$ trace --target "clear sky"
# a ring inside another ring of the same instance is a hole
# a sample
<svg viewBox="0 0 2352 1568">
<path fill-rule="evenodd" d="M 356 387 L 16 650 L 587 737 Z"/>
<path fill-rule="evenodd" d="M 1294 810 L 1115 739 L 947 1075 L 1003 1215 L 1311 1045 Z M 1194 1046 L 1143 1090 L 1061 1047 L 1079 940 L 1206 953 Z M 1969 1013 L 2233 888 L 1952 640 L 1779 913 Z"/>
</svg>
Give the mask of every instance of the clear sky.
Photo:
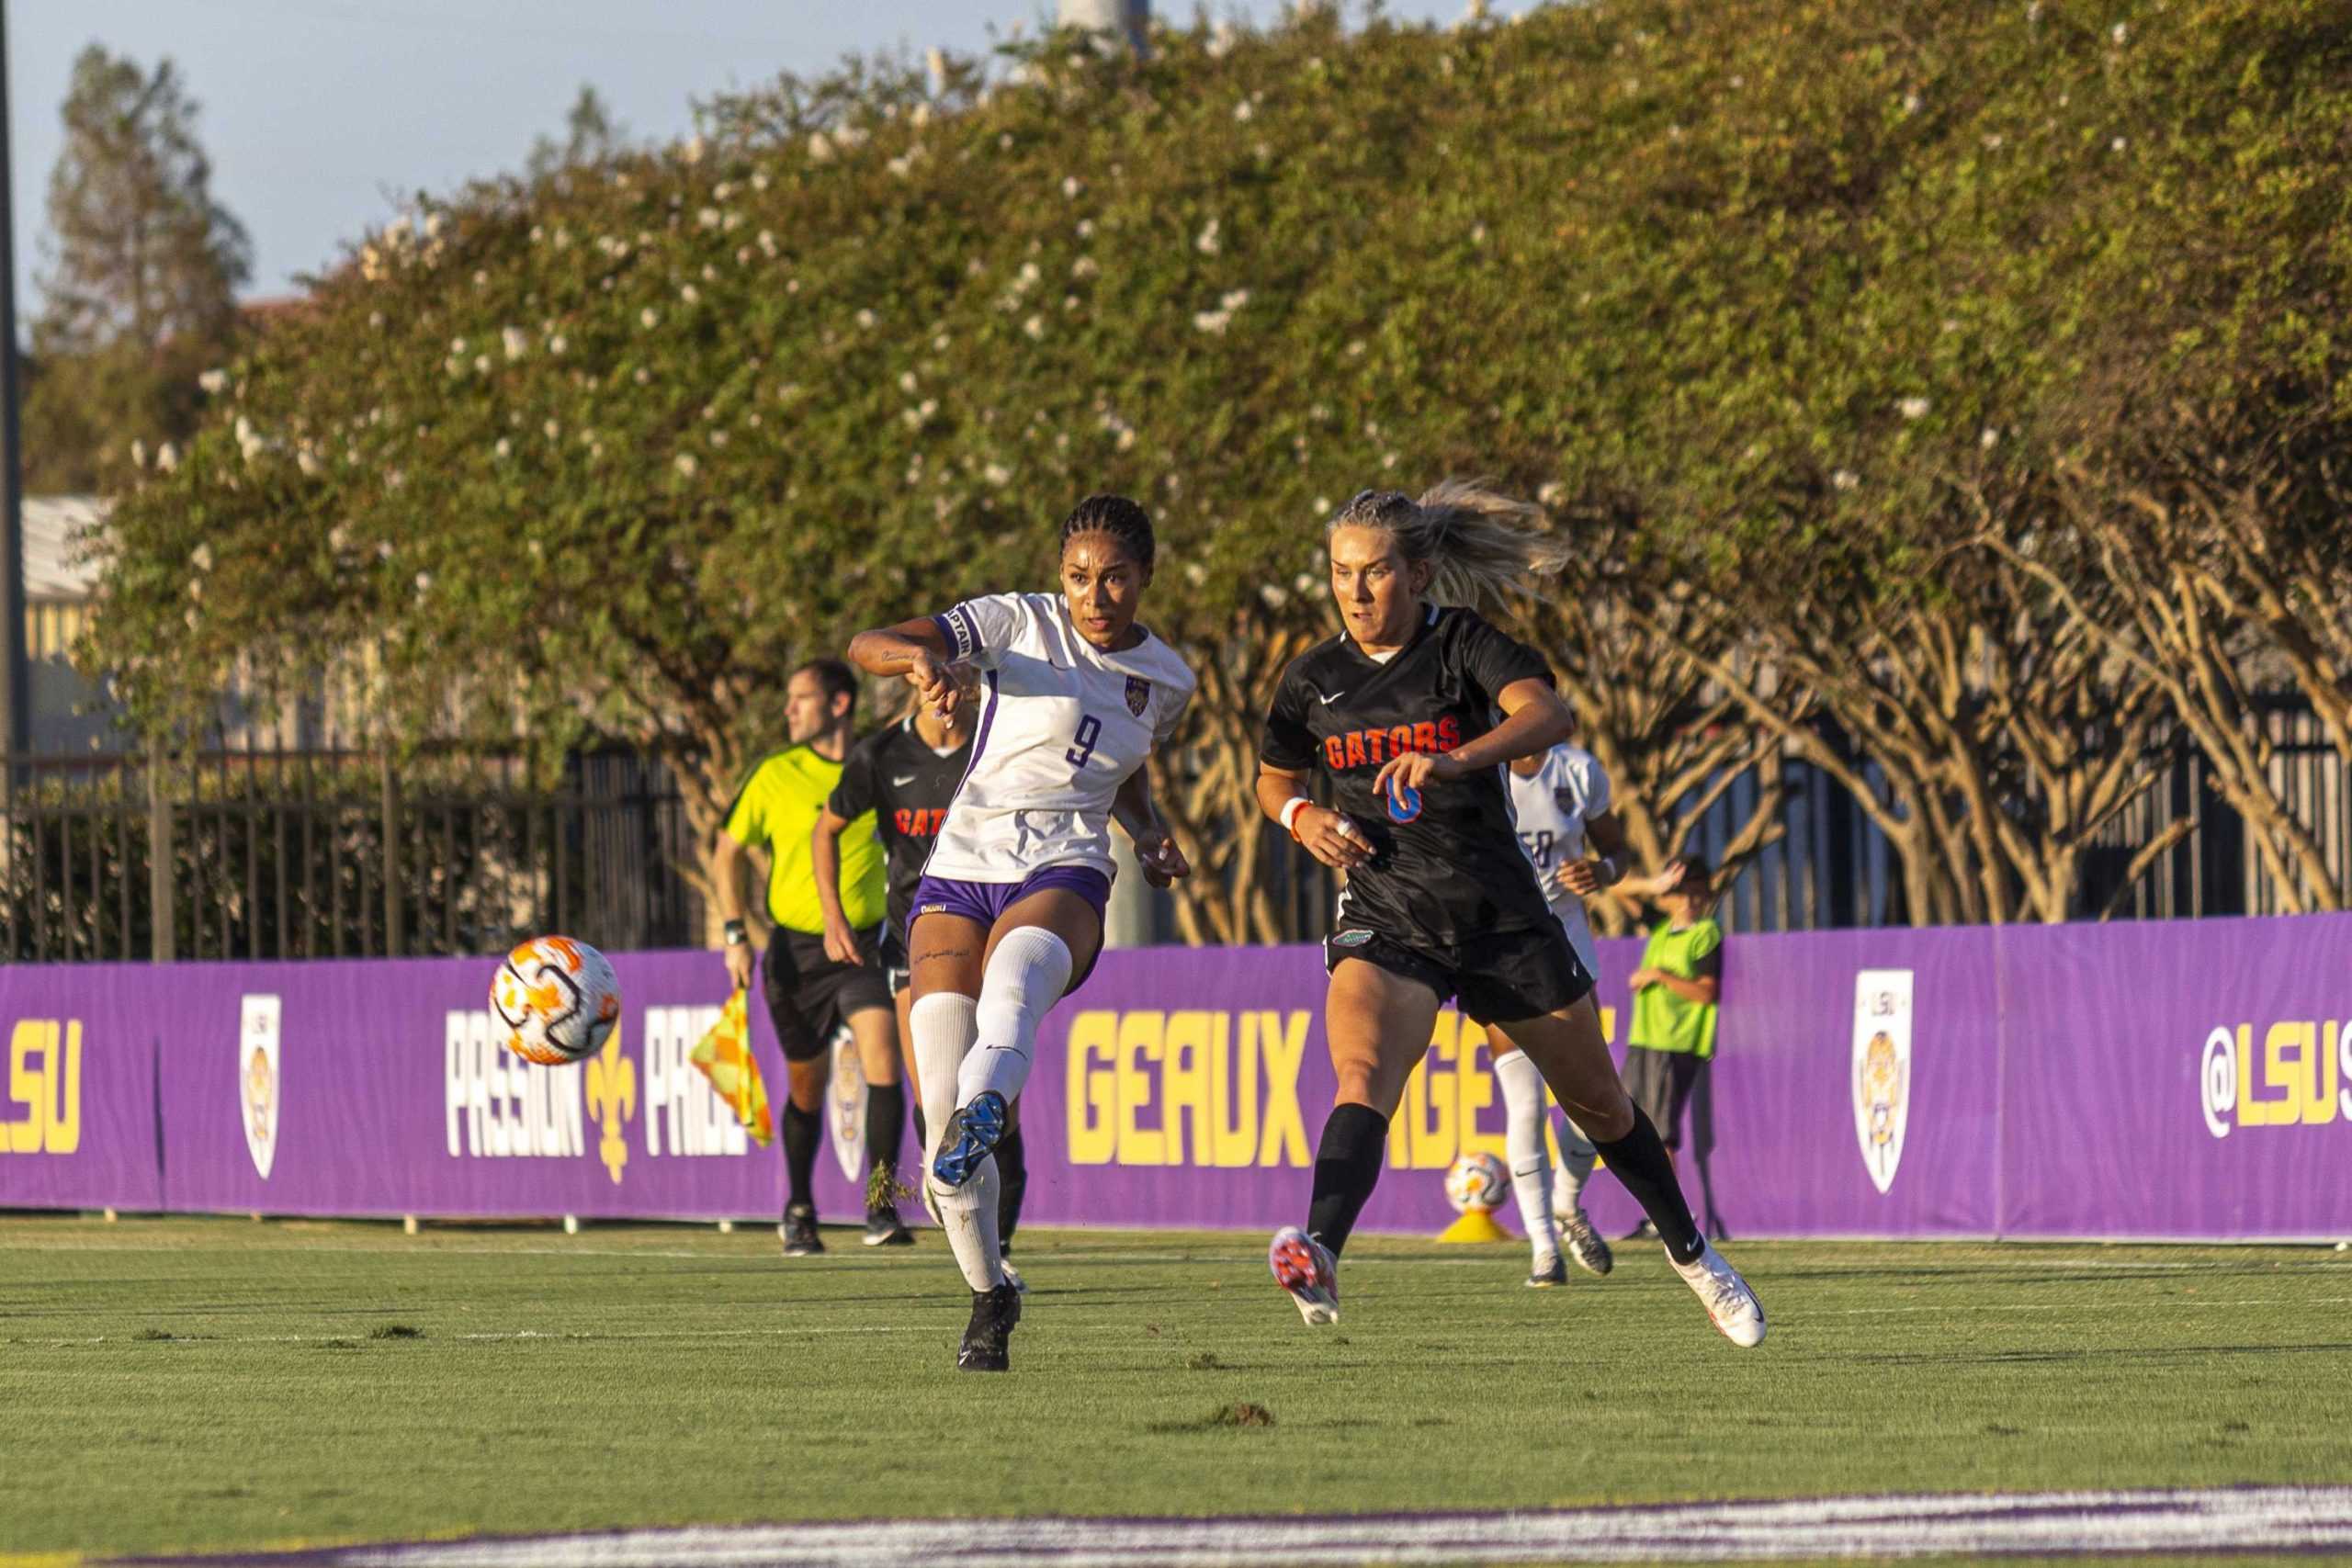
<svg viewBox="0 0 2352 1568">
<path fill-rule="evenodd" d="M 251 231 L 254 263 L 248 296 L 282 295 L 415 190 L 449 191 L 469 177 L 519 166 L 536 134 L 557 131 L 581 84 L 592 83 L 637 137 L 672 139 L 691 130 L 691 99 L 718 90 L 821 69 L 848 52 L 942 46 L 978 51 L 997 30 L 1052 16 L 1052 0 L 0 0 L 6 6 L 19 314 L 28 320 L 40 304 L 31 281 L 40 261 L 48 183 L 62 141 L 59 112 L 75 54 L 94 40 L 150 68 L 161 56 L 174 59 L 202 110 L 198 131 L 214 164 L 214 192 Z M 1280 13 L 1282 0 L 1207 0 L 1210 15 L 1263 21 Z M 1391 0 L 1398 17 L 1453 19 L 1466 0 Z M 1194 0 L 1154 0 L 1157 14 L 1189 19 Z"/>
</svg>

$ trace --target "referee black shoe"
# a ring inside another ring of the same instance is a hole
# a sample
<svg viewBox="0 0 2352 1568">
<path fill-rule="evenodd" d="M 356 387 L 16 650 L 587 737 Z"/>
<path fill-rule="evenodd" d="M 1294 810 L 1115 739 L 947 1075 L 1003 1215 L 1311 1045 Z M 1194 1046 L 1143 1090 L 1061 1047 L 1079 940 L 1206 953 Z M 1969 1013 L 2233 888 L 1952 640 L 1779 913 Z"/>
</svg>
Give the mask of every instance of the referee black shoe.
<svg viewBox="0 0 2352 1568">
<path fill-rule="evenodd" d="M 993 1090 L 983 1090 L 967 1105 L 955 1111 L 942 1131 L 939 1151 L 933 1167 L 933 1174 L 946 1189 L 961 1189 L 972 1179 L 981 1163 L 987 1159 L 1005 1135 L 1009 1126 L 1009 1108 L 1003 1096 Z"/>
<path fill-rule="evenodd" d="M 793 1258 L 820 1255 L 825 1249 L 818 1229 L 816 1213 L 811 1205 L 794 1205 L 786 1209 L 779 1231 L 785 1257 Z"/>
<path fill-rule="evenodd" d="M 957 1364 L 959 1371 L 1003 1371 L 1009 1370 L 1009 1336 L 1022 1315 L 1022 1294 L 1009 1282 L 986 1291 L 974 1291 L 972 1314 L 959 1348 Z"/>
<path fill-rule="evenodd" d="M 914 1245 L 915 1237 L 902 1223 L 894 1203 L 886 1202 L 867 1208 L 862 1243 L 867 1247 L 906 1247 Z"/>
</svg>

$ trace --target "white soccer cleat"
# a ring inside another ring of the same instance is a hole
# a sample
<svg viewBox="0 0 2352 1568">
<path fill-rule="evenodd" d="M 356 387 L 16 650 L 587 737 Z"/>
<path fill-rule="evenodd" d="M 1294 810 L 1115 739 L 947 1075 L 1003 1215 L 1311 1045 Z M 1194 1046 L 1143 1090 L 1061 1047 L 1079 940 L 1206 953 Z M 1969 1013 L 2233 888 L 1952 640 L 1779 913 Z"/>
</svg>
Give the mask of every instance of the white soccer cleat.
<svg viewBox="0 0 2352 1568">
<path fill-rule="evenodd" d="M 1272 1239 L 1268 1255 L 1270 1268 L 1276 1280 L 1292 1297 L 1306 1323 L 1310 1325 L 1335 1324 L 1340 1318 L 1335 1258 L 1326 1247 L 1294 1225 L 1278 1231 Z"/>
<path fill-rule="evenodd" d="M 1766 1336 L 1766 1319 L 1760 1303 L 1741 1276 L 1710 1245 L 1704 1244 L 1701 1257 L 1688 1264 L 1674 1263 L 1676 1269 L 1705 1305 L 1715 1328 L 1736 1346 L 1749 1348 L 1760 1343 Z"/>
<path fill-rule="evenodd" d="M 999 1265 L 1003 1282 L 1012 1286 L 1017 1293 L 1025 1297 L 1027 1287 L 1023 1279 L 1008 1258 L 1001 1258 Z"/>
</svg>

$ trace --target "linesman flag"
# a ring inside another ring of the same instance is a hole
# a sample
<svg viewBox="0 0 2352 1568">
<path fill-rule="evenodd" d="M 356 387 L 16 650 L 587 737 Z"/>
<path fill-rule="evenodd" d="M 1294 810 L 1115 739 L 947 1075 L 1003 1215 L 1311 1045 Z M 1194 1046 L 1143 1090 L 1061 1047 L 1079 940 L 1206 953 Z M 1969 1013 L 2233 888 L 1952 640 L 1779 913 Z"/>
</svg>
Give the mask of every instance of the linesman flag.
<svg viewBox="0 0 2352 1568">
<path fill-rule="evenodd" d="M 751 1136 L 763 1148 L 773 1141 L 773 1124 L 766 1088 L 749 1044 L 747 989 L 740 987 L 732 991 L 717 1021 L 689 1055 L 692 1064 L 706 1076 Z"/>
</svg>

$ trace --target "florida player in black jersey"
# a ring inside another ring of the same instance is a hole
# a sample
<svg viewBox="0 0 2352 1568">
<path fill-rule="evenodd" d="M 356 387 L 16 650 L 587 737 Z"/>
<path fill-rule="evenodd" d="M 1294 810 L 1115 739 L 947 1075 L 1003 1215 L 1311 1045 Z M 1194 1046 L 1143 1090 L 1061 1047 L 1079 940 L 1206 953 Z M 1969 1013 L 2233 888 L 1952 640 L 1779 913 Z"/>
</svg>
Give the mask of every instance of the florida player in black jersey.
<svg viewBox="0 0 2352 1568">
<path fill-rule="evenodd" d="M 888 859 L 888 911 L 878 953 L 895 1005 L 899 1042 L 910 1041 L 911 971 L 905 942 L 916 895 L 933 839 L 970 761 L 974 731 L 970 707 L 960 705 L 946 716 L 918 700 L 905 717 L 861 739 L 845 759 L 842 773 L 816 827 L 812 853 L 824 914 L 827 950 L 838 962 L 861 963 L 855 936 L 836 895 L 827 897 L 829 868 L 838 859 L 840 834 L 870 809 Z M 1009 1252 L 1025 1190 L 1025 1152 L 1016 1116 L 995 1154 L 1000 1172 L 998 1204 L 1001 1250 Z M 888 1226 L 905 1236 L 888 1196 L 878 1192 L 869 1209 L 868 1244 L 882 1245 L 891 1237 L 876 1235 L 876 1215 L 887 1210 Z M 915 1096 L 912 1111 L 920 1149 L 929 1146 L 913 1052 L 901 1055 Z M 874 1161 L 876 1169 L 894 1169 L 898 1145 L 896 1115 L 890 1117 L 890 1162 Z M 873 1101 L 869 1089 L 868 1148 L 875 1149 Z M 1004 1270 L 1017 1288 L 1023 1284 L 1008 1264 Z"/>
<path fill-rule="evenodd" d="M 1764 1337 L 1764 1314 L 1751 1290 L 1699 1233 L 1656 1129 L 1626 1095 L 1602 1038 L 1588 976 L 1551 910 L 1515 835 L 1501 767 L 1567 739 L 1574 723 L 1543 659 L 1462 605 L 1558 563 L 1538 509 L 1452 480 L 1415 500 L 1399 491 L 1363 491 L 1329 525 L 1329 579 L 1345 629 L 1288 666 L 1266 716 L 1257 791 L 1261 808 L 1346 880 L 1327 946 L 1326 1032 L 1338 1077 L 1337 1101 L 1319 1141 L 1306 1226 L 1278 1231 L 1269 1250 L 1271 1269 L 1310 1325 L 1338 1320 L 1337 1258 L 1379 1176 L 1390 1119 L 1447 998 L 1523 1051 L 1657 1228 L 1671 1260 L 1728 1339 L 1750 1347 Z M 1329 777 L 1337 810 L 1313 805 L 1307 784 L 1318 768 Z"/>
</svg>

